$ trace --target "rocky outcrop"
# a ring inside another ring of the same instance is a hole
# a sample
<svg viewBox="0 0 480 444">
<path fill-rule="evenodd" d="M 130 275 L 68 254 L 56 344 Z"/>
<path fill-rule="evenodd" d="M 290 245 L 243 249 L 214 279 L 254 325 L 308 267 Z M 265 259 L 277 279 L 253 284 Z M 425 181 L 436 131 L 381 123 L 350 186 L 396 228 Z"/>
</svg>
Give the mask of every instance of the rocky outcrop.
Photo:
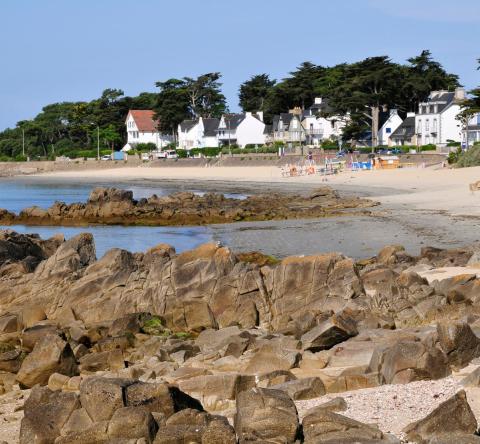
<svg viewBox="0 0 480 444">
<path fill-rule="evenodd" d="M 473 413 L 467 401 L 465 391 L 460 391 L 454 396 L 443 403 L 426 417 L 407 426 L 404 431 L 408 439 L 420 444 L 428 444 L 434 437 L 450 436 L 452 438 L 455 434 L 460 435 L 473 435 L 477 429 L 477 422 Z M 453 440 L 449 442 L 457 442 Z"/>
<path fill-rule="evenodd" d="M 41 261 L 46 259 L 54 253 L 64 240 L 63 235 L 58 235 L 47 240 L 43 240 L 37 235 L 30 235 L 21 234 L 8 230 L 0 231 L 0 275 L 15 273 L 28 273 L 33 271 Z"/>
<path fill-rule="evenodd" d="M 308 196 L 284 194 L 255 195 L 242 199 L 228 198 L 221 194 L 209 193 L 200 196 L 186 191 L 162 197 L 154 195 L 147 199 L 133 200 L 133 192 L 114 188 L 95 188 L 86 203 L 76 203 L 68 205 L 58 201 L 48 209 L 33 207 L 24 209 L 17 215 L 0 209 L 0 223 L 4 225 L 17 224 L 39 225 L 82 225 L 90 223 L 132 225 L 197 225 L 243 221 L 322 217 L 333 215 L 340 215 L 357 211 L 365 213 L 377 203 L 365 199 L 342 197 L 328 187 Z"/>
<path fill-rule="evenodd" d="M 226 248 L 210 244 L 177 255 L 171 247 L 162 244 L 143 254 L 114 249 L 97 261 L 92 237 L 85 233 L 62 243 L 29 273 L 5 272 L 0 281 L 0 394 L 20 383 L 22 389 L 33 387 L 21 426 L 21 444 L 37 439 L 48 443 L 121 442 L 130 443 L 213 442 L 218 444 L 240 442 L 337 442 L 394 443 L 399 442 L 373 425 L 364 424 L 337 413 L 346 409 L 345 399 L 318 406 L 299 420 L 294 402 L 330 394 L 382 385 L 443 378 L 480 356 L 479 319 L 476 297 L 448 298 L 448 286 L 470 290 L 477 277 L 430 283 L 421 275 L 423 267 L 430 267 L 427 257 L 415 258 L 397 247 L 385 248 L 377 257 L 357 263 L 337 253 L 288 258 L 272 263 L 245 261 Z M 457 442 L 471 442 L 473 422 L 461 393 L 449 404 L 407 429 L 418 439 L 442 441 L 447 436 L 458 436 Z M 432 261 L 446 261 L 447 252 L 431 252 Z M 469 254 L 454 251 L 454 262 L 463 263 Z M 473 374 L 468 384 L 478 385 L 478 374 Z M 452 420 L 443 417 L 452 410 Z"/>
</svg>

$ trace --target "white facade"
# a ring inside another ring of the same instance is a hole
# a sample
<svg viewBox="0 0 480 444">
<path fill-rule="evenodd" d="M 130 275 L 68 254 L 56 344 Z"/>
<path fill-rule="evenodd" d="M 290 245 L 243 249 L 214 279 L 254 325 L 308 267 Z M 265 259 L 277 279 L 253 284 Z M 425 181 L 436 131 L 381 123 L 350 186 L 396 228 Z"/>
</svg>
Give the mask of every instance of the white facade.
<svg viewBox="0 0 480 444">
<path fill-rule="evenodd" d="M 419 111 L 415 118 L 415 125 L 417 137 L 417 143 L 420 145 L 434 144 L 439 145 L 446 145 L 449 141 L 462 142 L 462 126 L 460 122 L 457 118 L 461 110 L 460 102 L 465 99 L 465 91 L 461 88 L 457 88 L 456 92 L 436 91 L 432 92 L 427 102 L 421 103 L 419 107 Z"/>
<path fill-rule="evenodd" d="M 248 145 L 262 145 L 266 144 L 265 126 L 262 113 L 254 114 L 250 112 L 247 112 L 243 115 L 235 115 L 233 119 L 228 119 L 228 117 L 222 115 L 218 128 L 217 135 L 219 144 L 227 145 L 229 144 L 236 144 L 242 148 Z"/>
<path fill-rule="evenodd" d="M 480 143 L 480 113 L 477 113 L 470 118 L 468 122 L 468 126 L 465 127 L 462 132 L 462 144 L 464 147 L 468 147 L 472 146 L 476 143 Z M 468 133 L 468 138 L 467 136 Z"/>
<path fill-rule="evenodd" d="M 396 109 L 392 109 L 388 118 L 379 130 L 378 133 L 378 145 L 390 145 L 390 136 L 396 131 L 403 121 L 399 115 Z"/>
<path fill-rule="evenodd" d="M 212 122 L 218 119 L 203 119 L 201 116 L 198 120 L 192 121 L 186 121 L 179 125 L 178 130 L 178 142 L 179 148 L 189 150 L 195 148 L 219 147 L 219 144 L 216 131 L 218 123 Z M 215 128 L 210 128 L 213 123 Z"/>
<path fill-rule="evenodd" d="M 136 145 L 141 144 L 153 143 L 158 149 L 162 149 L 172 142 L 172 137 L 164 134 L 160 134 L 155 128 L 154 122 L 148 122 L 148 119 L 153 116 L 153 112 L 145 110 L 141 110 L 139 111 L 130 111 L 127 116 L 125 124 L 127 129 L 127 142 L 121 151 L 128 151 L 135 147 Z"/>
<path fill-rule="evenodd" d="M 340 138 L 343 132 L 343 128 L 346 126 L 346 122 L 336 117 L 329 117 L 329 118 L 310 116 L 305 116 L 302 124 L 305 130 L 307 141 L 307 143 L 316 146 L 320 145 L 322 141 Z"/>
<path fill-rule="evenodd" d="M 327 140 L 338 139 L 342 136 L 343 130 L 346 125 L 348 118 L 342 118 L 339 116 L 335 116 L 327 117 L 317 116 L 317 111 L 324 111 L 330 108 L 321 97 L 315 98 L 314 105 L 306 111 L 303 117 L 302 125 L 305 130 L 306 140 L 307 144 L 316 146 L 320 145 L 322 141 Z"/>
</svg>

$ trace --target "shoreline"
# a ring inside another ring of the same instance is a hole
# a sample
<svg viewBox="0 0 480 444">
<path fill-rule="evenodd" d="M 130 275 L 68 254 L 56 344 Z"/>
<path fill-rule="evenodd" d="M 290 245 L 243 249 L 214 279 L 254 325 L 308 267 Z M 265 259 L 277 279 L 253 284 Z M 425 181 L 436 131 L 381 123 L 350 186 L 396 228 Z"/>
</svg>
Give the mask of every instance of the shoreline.
<svg viewBox="0 0 480 444">
<path fill-rule="evenodd" d="M 352 173 L 348 172 L 329 177 L 327 182 L 322 182 L 321 176 L 311 177 L 278 178 L 274 181 L 267 181 L 261 171 L 243 167 L 244 178 L 224 177 L 225 170 L 230 171 L 231 167 L 205 168 L 211 176 L 207 179 L 197 178 L 195 168 L 172 168 L 166 175 L 167 168 L 124 168 L 100 174 L 96 171 L 85 174 L 73 172 L 19 176 L 0 180 L 0 190 L 2 180 L 29 185 L 56 186 L 60 185 L 83 184 L 90 186 L 139 186 L 143 188 L 161 188 L 170 192 L 192 190 L 252 194 L 273 192 L 294 193 L 306 193 L 326 185 L 344 194 L 371 199 L 381 203 L 370 216 L 345 216 L 338 218 L 280 221 L 250 222 L 239 222 L 225 225 L 219 224 L 206 226 L 212 241 L 218 241 L 239 251 L 251 251 L 256 250 L 282 257 L 290 255 L 318 253 L 328 251 L 339 251 L 350 257 L 365 257 L 386 244 L 403 244 L 410 253 L 415 254 L 424 246 L 447 248 L 462 247 L 479 241 L 478 227 L 480 214 L 480 194 L 469 193 L 468 184 L 480 178 L 480 168 L 432 170 L 422 169 Z M 60 232 L 62 227 L 55 227 Z"/>
<path fill-rule="evenodd" d="M 61 181 L 70 180 L 99 183 L 118 182 L 130 183 L 134 182 L 177 185 L 191 187 L 193 183 L 207 185 L 212 189 L 221 184 L 222 191 L 226 185 L 231 188 L 250 188 L 258 193 L 275 189 L 287 192 L 303 190 L 307 191 L 326 185 L 341 192 L 354 194 L 359 197 L 366 197 L 384 204 L 405 205 L 418 209 L 441 211 L 446 211 L 454 215 L 480 216 L 480 194 L 472 194 L 468 185 L 480 179 L 480 167 L 458 169 L 424 168 L 347 172 L 325 177 L 320 175 L 291 177 L 282 177 L 279 167 L 260 167 L 212 167 L 208 168 L 194 167 L 183 168 L 173 167 L 144 167 L 115 169 L 98 171 L 94 170 L 44 173 L 39 175 L 21 176 L 43 181 Z"/>
</svg>

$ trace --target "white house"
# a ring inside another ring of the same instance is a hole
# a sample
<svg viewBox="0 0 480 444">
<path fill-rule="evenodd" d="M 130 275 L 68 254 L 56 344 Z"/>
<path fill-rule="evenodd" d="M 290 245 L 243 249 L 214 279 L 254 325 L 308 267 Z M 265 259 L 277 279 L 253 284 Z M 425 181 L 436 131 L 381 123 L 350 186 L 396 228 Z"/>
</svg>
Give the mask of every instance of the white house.
<svg viewBox="0 0 480 444">
<path fill-rule="evenodd" d="M 156 145 L 157 149 L 161 149 L 172 142 L 172 137 L 161 133 L 157 129 L 158 125 L 158 121 L 154 120 L 154 111 L 150 110 L 129 110 L 125 123 L 127 128 L 127 143 L 122 149 L 122 151 L 129 151 L 137 145 L 140 144 L 152 143 Z"/>
<path fill-rule="evenodd" d="M 386 117 L 379 129 L 378 134 L 378 145 L 387 145 L 391 144 L 390 138 L 393 133 L 399 128 L 403 121 L 399 115 L 397 109 L 391 109 L 389 113 Z"/>
<path fill-rule="evenodd" d="M 179 148 L 188 150 L 194 148 L 218 147 L 219 145 L 217 135 L 217 131 L 219 123 L 219 119 L 213 118 L 203 118 L 201 117 L 194 120 L 186 120 L 181 123 L 178 128 L 178 140 Z"/>
<path fill-rule="evenodd" d="M 415 123 L 417 139 L 417 143 L 420 145 L 434 144 L 439 145 L 445 145 L 450 141 L 462 142 L 462 126 L 457 117 L 461 110 L 461 103 L 466 97 L 465 89 L 461 88 L 457 88 L 455 92 L 443 91 L 433 91 L 425 102 L 419 104 L 419 111 L 415 118 Z"/>
<path fill-rule="evenodd" d="M 304 111 L 302 118 L 302 125 L 305 131 L 305 135 L 307 144 L 316 146 L 320 145 L 323 140 L 335 139 L 339 139 L 341 136 L 346 123 L 346 119 L 339 116 L 326 117 L 321 114 L 331 112 L 331 108 L 328 104 L 328 100 L 321 98 L 315 98 L 315 102 L 311 107 Z"/>
<path fill-rule="evenodd" d="M 470 118 L 467 126 L 463 129 L 462 134 L 462 145 L 466 147 L 473 146 L 476 142 L 480 142 L 480 113 L 477 113 Z"/>
<path fill-rule="evenodd" d="M 231 144 L 235 144 L 243 148 L 247 145 L 264 145 L 266 141 L 265 127 L 266 126 L 263 121 L 263 113 L 257 113 L 247 112 L 243 114 L 226 114 L 221 117 L 217 131 L 218 143 L 223 146 Z"/>
</svg>

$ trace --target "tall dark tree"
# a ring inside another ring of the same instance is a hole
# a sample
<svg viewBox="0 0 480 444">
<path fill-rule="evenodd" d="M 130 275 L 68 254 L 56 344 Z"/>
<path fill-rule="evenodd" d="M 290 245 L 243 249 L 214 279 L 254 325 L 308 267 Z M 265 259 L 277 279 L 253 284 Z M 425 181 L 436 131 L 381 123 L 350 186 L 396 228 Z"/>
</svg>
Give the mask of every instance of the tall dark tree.
<svg viewBox="0 0 480 444">
<path fill-rule="evenodd" d="M 440 63 L 434 60 L 429 50 L 423 50 L 421 54 L 415 57 L 408 59 L 409 65 L 403 67 L 402 96 L 401 105 L 402 111 L 416 111 L 420 102 L 425 101 L 431 91 L 438 90 L 452 90 L 459 86 L 459 79 L 457 75 L 446 72 Z"/>
<path fill-rule="evenodd" d="M 379 113 L 382 107 L 395 107 L 399 97 L 399 86 L 401 79 L 401 73 L 398 65 L 394 63 L 386 56 L 368 58 L 360 62 L 350 65 L 345 72 L 346 77 L 344 81 L 331 92 L 331 102 L 336 112 L 349 113 L 353 116 L 360 117 L 370 123 L 372 135 L 372 147 L 378 146 Z M 359 127 L 357 121 L 355 126 Z"/>
<path fill-rule="evenodd" d="M 265 99 L 271 94 L 276 81 L 271 79 L 268 74 L 259 74 L 252 77 L 241 85 L 239 91 L 239 104 L 244 112 L 265 111 Z"/>
<path fill-rule="evenodd" d="M 470 91 L 469 90 L 470 97 L 463 102 L 462 106 L 462 110 L 459 116 L 459 120 L 465 125 L 468 123 L 472 116 L 476 114 L 480 114 L 480 85 L 478 87 Z M 476 70 L 480 70 L 480 57 L 477 61 L 479 65 Z"/>
<path fill-rule="evenodd" d="M 154 109 L 156 117 L 159 121 L 159 131 L 166 133 L 175 134 L 179 124 L 184 120 L 192 117 L 189 106 L 190 100 L 185 81 L 177 79 L 170 79 L 163 82 L 157 82 L 156 85 L 160 90 L 157 96 L 157 100 Z"/>
<path fill-rule="evenodd" d="M 216 117 L 220 117 L 227 109 L 225 96 L 221 93 L 221 84 L 219 81 L 221 77 L 221 73 L 215 72 L 201 75 L 196 78 L 187 77 L 183 78 L 184 87 L 188 95 L 190 111 L 194 117 L 203 117 L 207 118 Z"/>
</svg>

